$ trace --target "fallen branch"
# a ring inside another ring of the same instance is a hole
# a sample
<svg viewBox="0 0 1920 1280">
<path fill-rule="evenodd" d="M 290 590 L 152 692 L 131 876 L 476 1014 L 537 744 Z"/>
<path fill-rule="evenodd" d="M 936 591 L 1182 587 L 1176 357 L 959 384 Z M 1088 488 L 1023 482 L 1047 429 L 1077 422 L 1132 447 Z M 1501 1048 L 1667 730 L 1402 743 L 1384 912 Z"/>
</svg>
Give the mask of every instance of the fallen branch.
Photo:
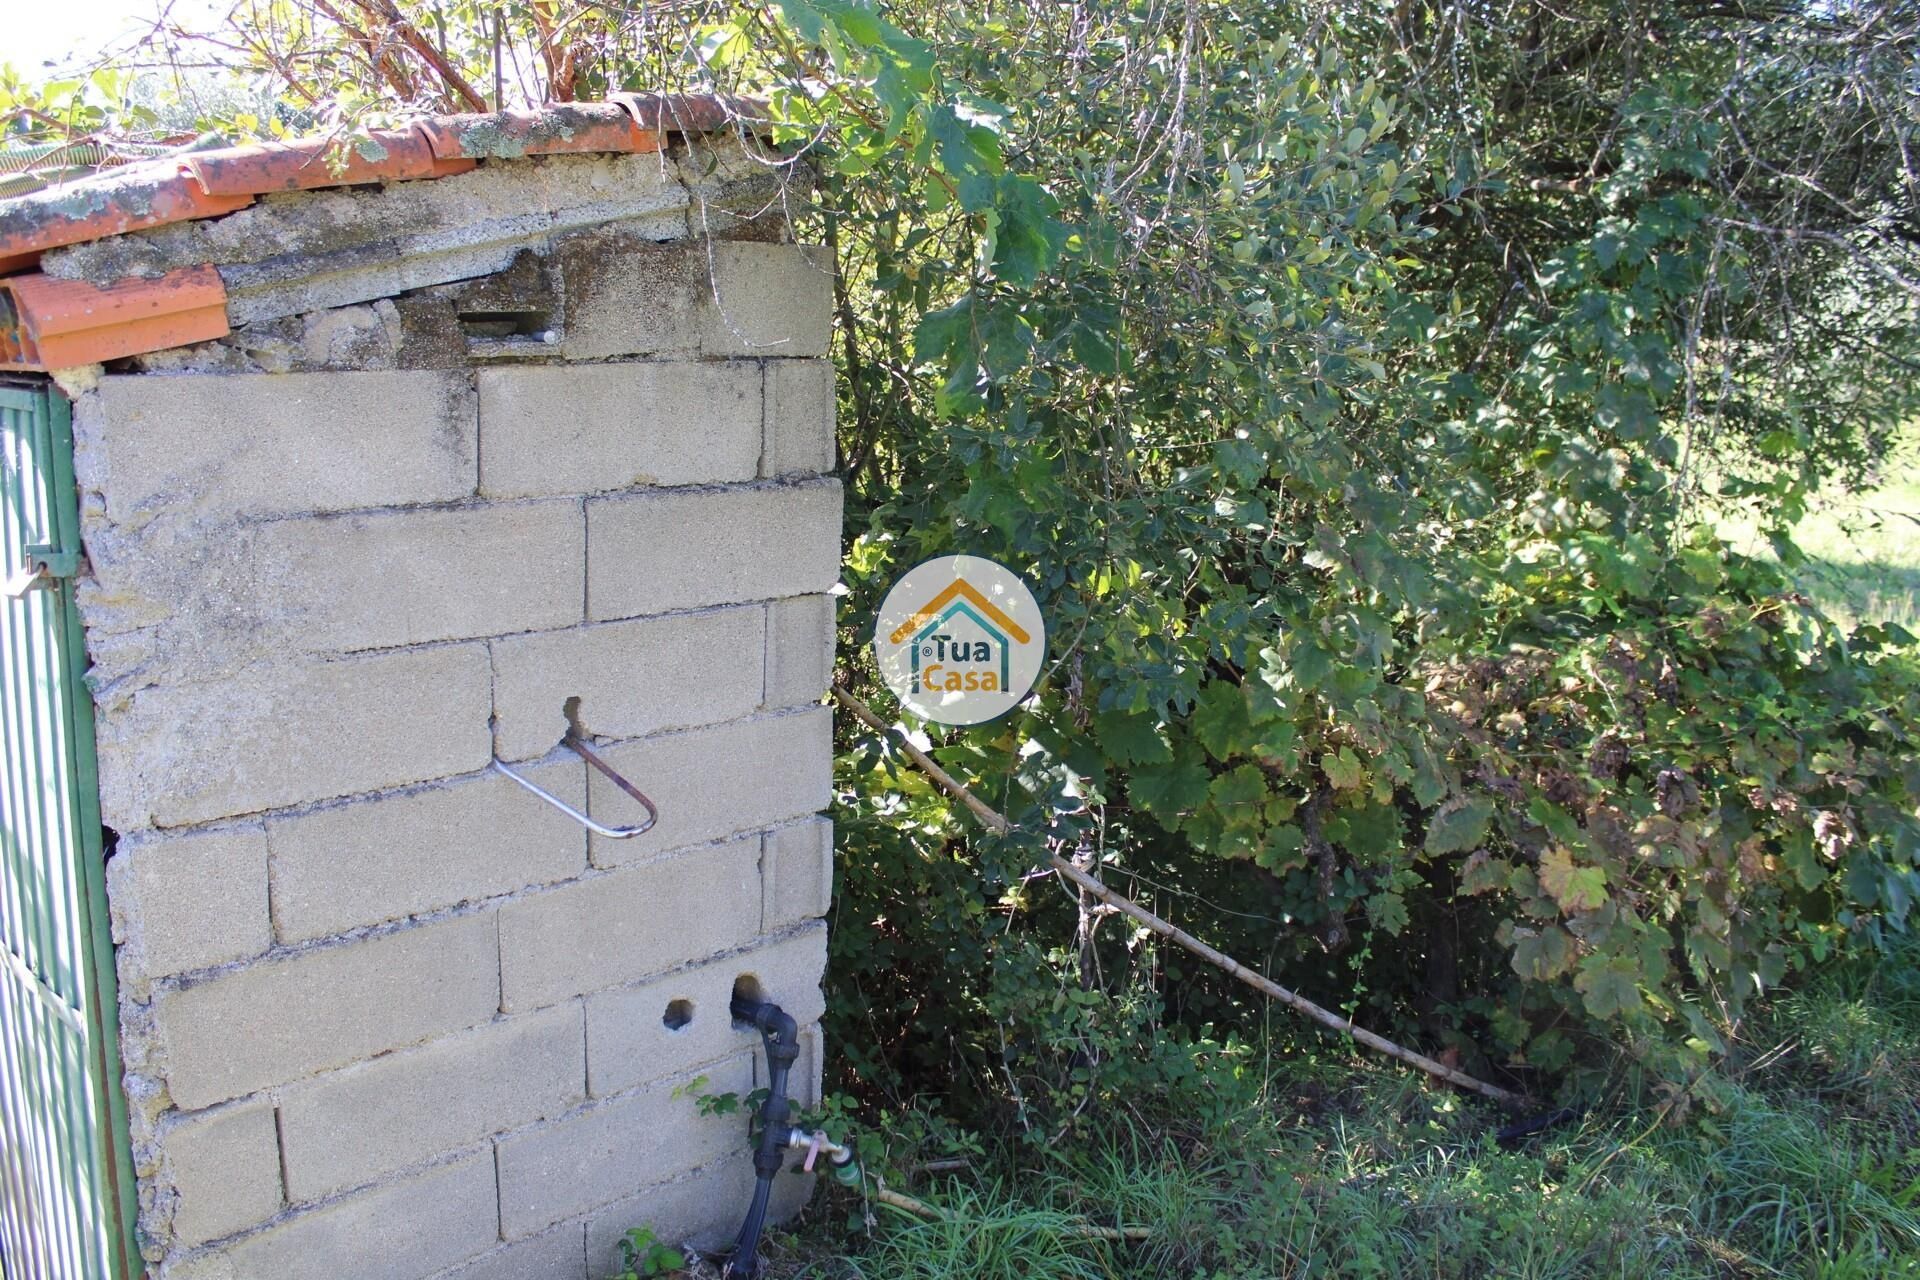
<svg viewBox="0 0 1920 1280">
<path fill-rule="evenodd" d="M 938 1207 L 886 1187 L 879 1179 L 869 1177 L 872 1184 L 871 1194 L 876 1200 L 920 1217 L 937 1220 L 945 1219 L 951 1215 Z M 1145 1227 L 1103 1227 L 1085 1223 L 1068 1223 L 1059 1228 L 1060 1234 L 1076 1238 L 1122 1241 L 1137 1241 L 1151 1238 L 1151 1230 Z"/>
<path fill-rule="evenodd" d="M 1252 970 L 1111 889 L 1099 879 L 1058 854 L 1048 854 L 1052 870 L 1145 927 L 1212 964 L 1251 987 L 1363 1045 L 1407 1063 L 1431 1075 L 1513 1108 L 1523 1107 L 1527 1100 L 1521 1095 L 1480 1080 L 1365 1029 Z M 881 720 L 864 702 L 838 686 L 832 691 L 837 701 L 865 724 L 896 742 L 912 762 L 974 814 L 990 831 L 1004 835 L 1014 830 L 1012 822 L 986 804 L 898 731 Z"/>
</svg>

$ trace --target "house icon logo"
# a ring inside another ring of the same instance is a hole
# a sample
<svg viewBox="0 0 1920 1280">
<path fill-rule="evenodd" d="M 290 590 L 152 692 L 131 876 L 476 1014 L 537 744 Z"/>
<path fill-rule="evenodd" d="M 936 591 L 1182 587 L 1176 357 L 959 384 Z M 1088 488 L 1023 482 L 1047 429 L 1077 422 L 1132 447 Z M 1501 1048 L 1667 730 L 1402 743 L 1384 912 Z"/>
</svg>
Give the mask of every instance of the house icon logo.
<svg viewBox="0 0 1920 1280">
<path fill-rule="evenodd" d="M 955 724 L 979 724 L 1005 713 L 1026 695 L 1037 677 L 1045 649 L 1044 628 L 1035 598 L 1020 577 L 994 562 L 973 556 L 948 556 L 919 565 L 897 581 L 882 606 L 875 632 L 876 657 L 886 682 L 907 709 L 927 720 Z"/>
</svg>

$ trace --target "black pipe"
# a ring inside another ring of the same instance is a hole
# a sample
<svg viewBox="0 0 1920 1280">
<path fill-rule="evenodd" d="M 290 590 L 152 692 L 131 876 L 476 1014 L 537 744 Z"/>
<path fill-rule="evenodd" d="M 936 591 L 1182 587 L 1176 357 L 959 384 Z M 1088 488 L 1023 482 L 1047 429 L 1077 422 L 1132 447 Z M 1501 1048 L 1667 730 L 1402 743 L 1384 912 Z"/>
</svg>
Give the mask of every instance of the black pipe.
<svg viewBox="0 0 1920 1280">
<path fill-rule="evenodd" d="M 1525 1139 L 1582 1118 L 1586 1113 L 1583 1108 L 1564 1108 L 1546 1114 L 1516 1121 L 1498 1130 L 1495 1136 L 1499 1146 L 1510 1149 L 1517 1146 Z"/>
<path fill-rule="evenodd" d="M 768 1095 L 761 1108 L 761 1128 L 753 1160 L 757 1178 L 753 1198 L 723 1274 L 723 1280 L 756 1280 L 760 1271 L 757 1253 L 775 1177 L 784 1165 L 784 1154 L 790 1130 L 787 1088 L 790 1071 L 799 1057 L 798 1030 L 795 1021 L 775 1003 L 734 995 L 729 1009 L 734 1021 L 751 1025 L 761 1033 L 769 1067 Z"/>
</svg>

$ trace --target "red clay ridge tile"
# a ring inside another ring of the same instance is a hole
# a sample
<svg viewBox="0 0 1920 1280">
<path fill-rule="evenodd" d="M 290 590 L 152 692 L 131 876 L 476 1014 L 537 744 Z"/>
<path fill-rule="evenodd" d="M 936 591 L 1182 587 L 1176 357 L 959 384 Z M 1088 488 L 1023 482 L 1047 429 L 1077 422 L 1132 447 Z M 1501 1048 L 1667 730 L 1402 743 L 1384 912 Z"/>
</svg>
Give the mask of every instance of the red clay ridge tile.
<svg viewBox="0 0 1920 1280">
<path fill-rule="evenodd" d="M 417 129 L 402 131 L 377 131 L 341 145 L 328 138 L 244 146 L 189 154 L 180 158 L 181 170 L 191 175 L 209 196 L 256 194 L 444 176 L 428 141 Z"/>
<path fill-rule="evenodd" d="M 252 203 L 254 194 L 212 195 L 179 173 L 177 160 L 125 166 L 81 182 L 53 187 L 0 202 L 0 259 L 23 261 L 48 249 L 100 239 L 139 229 L 234 212 Z"/>
<path fill-rule="evenodd" d="M 437 177 L 471 170 L 480 161 L 559 153 L 646 153 L 661 150 L 667 133 L 694 134 L 763 123 L 765 105 L 747 98 L 623 93 L 605 102 L 550 105 L 537 110 L 429 117 L 338 146 L 326 138 L 226 148 L 127 166 L 95 177 L 0 202 L 0 277 L 33 265 L 42 251 L 169 223 L 220 216 L 248 206 L 258 194 Z"/>
<path fill-rule="evenodd" d="M 609 95 L 610 99 L 627 110 L 640 128 L 685 134 L 714 132 L 742 125 L 755 129 L 765 122 L 766 103 L 753 98 L 721 96 L 622 92 Z"/>
<path fill-rule="evenodd" d="M 435 117 L 415 121 L 414 128 L 425 137 L 435 156 L 443 160 L 510 159 L 528 155 L 601 152 L 643 153 L 660 150 L 663 140 L 658 131 L 639 128 L 627 110 L 615 103 L 582 103 L 550 106 L 534 112 L 506 112 Z"/>
<path fill-rule="evenodd" d="M 34 371 L 77 366 L 217 338 L 229 334 L 224 283 L 211 265 L 178 270 L 156 279 L 129 278 L 104 287 L 32 273 L 0 279 L 0 369 Z"/>
</svg>

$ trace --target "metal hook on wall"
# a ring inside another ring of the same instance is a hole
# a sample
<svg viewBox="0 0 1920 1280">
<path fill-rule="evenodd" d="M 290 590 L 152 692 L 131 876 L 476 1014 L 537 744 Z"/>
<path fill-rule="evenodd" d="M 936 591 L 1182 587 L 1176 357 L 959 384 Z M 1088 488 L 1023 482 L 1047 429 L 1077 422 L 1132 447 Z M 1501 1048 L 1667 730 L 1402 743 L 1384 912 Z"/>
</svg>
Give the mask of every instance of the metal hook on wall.
<svg viewBox="0 0 1920 1280">
<path fill-rule="evenodd" d="M 644 823 L 627 827 L 612 827 L 599 823 L 513 770 L 496 758 L 491 761 L 493 768 L 596 834 L 612 839 L 625 839 L 637 836 L 651 829 L 658 820 L 658 809 L 647 796 L 608 765 L 579 738 L 570 733 L 562 742 L 644 808 L 648 815 Z"/>
</svg>

